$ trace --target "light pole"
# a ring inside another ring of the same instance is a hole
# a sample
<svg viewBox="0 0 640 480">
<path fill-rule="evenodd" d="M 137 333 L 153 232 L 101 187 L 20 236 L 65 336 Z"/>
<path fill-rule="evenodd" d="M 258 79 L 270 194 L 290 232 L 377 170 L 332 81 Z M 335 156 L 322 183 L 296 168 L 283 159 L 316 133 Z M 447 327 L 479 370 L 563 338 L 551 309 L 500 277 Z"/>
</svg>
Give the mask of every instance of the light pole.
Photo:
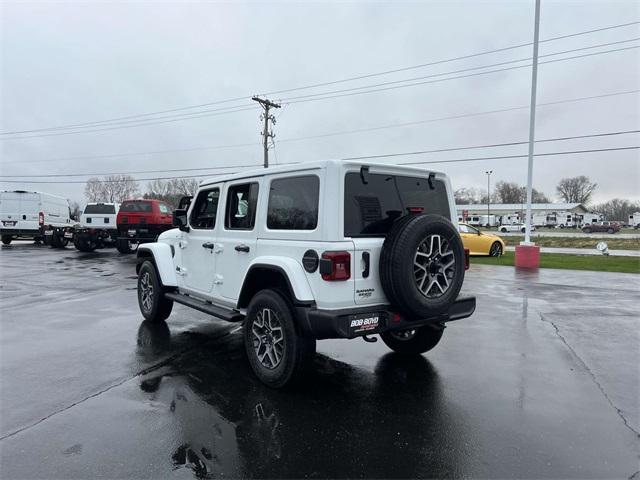
<svg viewBox="0 0 640 480">
<path fill-rule="evenodd" d="M 490 225 L 490 177 L 493 172 L 491 171 L 493 170 L 485 171 L 486 175 L 487 173 L 487 224 Z"/>
</svg>

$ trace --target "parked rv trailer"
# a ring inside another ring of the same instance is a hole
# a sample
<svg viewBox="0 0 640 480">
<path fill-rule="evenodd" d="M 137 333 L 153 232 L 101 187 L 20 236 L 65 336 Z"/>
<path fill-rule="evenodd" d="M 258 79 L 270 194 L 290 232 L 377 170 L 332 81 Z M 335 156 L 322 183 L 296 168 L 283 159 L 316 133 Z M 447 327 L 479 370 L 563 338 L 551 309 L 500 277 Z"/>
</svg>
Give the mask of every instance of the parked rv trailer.
<svg viewBox="0 0 640 480">
<path fill-rule="evenodd" d="M 636 229 L 640 228 L 640 212 L 634 212 L 633 214 L 629 215 L 628 221 L 628 225 L 633 228 Z"/>
</svg>

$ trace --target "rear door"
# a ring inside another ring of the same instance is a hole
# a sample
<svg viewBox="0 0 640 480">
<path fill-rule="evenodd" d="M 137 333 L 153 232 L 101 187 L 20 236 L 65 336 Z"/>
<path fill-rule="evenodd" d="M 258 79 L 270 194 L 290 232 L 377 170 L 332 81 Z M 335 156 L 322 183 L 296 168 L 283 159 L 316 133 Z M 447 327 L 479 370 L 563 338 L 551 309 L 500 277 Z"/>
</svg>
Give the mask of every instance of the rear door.
<svg viewBox="0 0 640 480">
<path fill-rule="evenodd" d="M 432 180 L 433 188 L 430 188 L 427 177 L 401 175 L 382 172 L 378 173 L 372 168 L 372 172 L 363 177 L 359 171 L 347 172 L 345 178 L 344 231 L 345 237 L 350 237 L 354 246 L 353 276 L 354 280 L 354 302 L 361 305 L 387 303 L 380 281 L 379 268 L 380 256 L 385 237 L 397 219 L 405 215 L 413 213 L 432 213 L 441 215 L 449 219 L 451 214 L 445 183 L 439 179 Z"/>
<path fill-rule="evenodd" d="M 261 178 L 250 181 L 246 181 L 227 184 L 224 195 L 224 224 L 220 226 L 225 232 L 218 237 L 216 245 L 217 259 L 215 280 L 217 285 L 215 293 L 221 301 L 231 304 L 235 304 L 237 300 L 250 263 L 256 255 L 257 243 L 256 218 Z"/>
</svg>

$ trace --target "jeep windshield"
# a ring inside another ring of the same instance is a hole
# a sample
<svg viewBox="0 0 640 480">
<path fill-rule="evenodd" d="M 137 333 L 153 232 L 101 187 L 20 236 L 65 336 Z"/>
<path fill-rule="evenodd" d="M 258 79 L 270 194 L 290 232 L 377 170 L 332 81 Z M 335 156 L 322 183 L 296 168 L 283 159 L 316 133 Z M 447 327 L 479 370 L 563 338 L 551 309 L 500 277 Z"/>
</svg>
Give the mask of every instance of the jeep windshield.
<svg viewBox="0 0 640 480">
<path fill-rule="evenodd" d="M 121 206 L 120 211 L 124 212 L 133 213 L 152 213 L 152 206 L 151 202 L 139 201 L 134 202 L 124 202 Z"/>
<path fill-rule="evenodd" d="M 115 209 L 114 205 L 96 204 L 94 205 L 86 205 L 84 212 L 86 214 L 115 214 Z"/>
<path fill-rule="evenodd" d="M 402 216 L 412 213 L 419 213 L 438 214 L 450 220 L 450 208 L 445 184 L 439 180 L 433 178 L 431 187 L 427 178 L 384 174 L 367 174 L 363 177 L 359 172 L 350 172 L 345 175 L 344 232 L 346 237 L 376 236 L 385 236 L 390 230 L 394 222 Z"/>
</svg>

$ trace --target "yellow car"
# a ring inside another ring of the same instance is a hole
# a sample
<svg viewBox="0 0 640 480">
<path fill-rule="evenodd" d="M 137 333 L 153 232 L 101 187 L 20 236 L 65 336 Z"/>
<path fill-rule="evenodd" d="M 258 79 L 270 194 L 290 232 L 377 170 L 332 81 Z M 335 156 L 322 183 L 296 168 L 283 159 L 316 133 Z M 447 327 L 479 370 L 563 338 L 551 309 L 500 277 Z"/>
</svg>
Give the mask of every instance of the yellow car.
<svg viewBox="0 0 640 480">
<path fill-rule="evenodd" d="M 459 224 L 459 231 L 465 248 L 470 250 L 470 255 L 486 255 L 498 257 L 502 255 L 505 249 L 505 242 L 498 236 L 493 234 L 481 232 L 480 230 L 466 224 Z"/>
</svg>

